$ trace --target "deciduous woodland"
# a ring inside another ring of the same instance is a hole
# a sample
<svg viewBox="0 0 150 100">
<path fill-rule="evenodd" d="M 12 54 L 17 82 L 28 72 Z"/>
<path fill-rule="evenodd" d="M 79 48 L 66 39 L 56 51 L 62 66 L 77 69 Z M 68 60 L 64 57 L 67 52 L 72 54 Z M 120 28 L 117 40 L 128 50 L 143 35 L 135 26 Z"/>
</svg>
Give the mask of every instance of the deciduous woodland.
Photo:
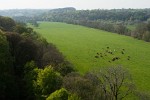
<svg viewBox="0 0 150 100">
<path fill-rule="evenodd" d="M 150 42 L 150 9 L 124 9 L 102 10 L 77 10 L 74 8 L 62 8 L 64 9 L 44 10 L 25 10 L 26 12 L 25 14 L 23 9 L 21 15 L 15 16 L 19 10 L 11 10 L 6 11 L 7 13 L 0 11 L 0 14 L 11 17 L 6 17 L 0 16 L 0 100 L 114 100 L 131 99 L 150 100 L 149 92 L 144 92 L 137 89 L 137 85 L 132 77 L 132 73 L 122 65 L 116 65 L 108 67 L 103 68 L 99 68 L 98 71 L 91 71 L 81 74 L 79 70 L 80 69 L 76 69 L 75 65 L 70 62 L 55 45 L 49 42 L 38 33 L 32 28 L 27 26 L 27 22 L 31 26 L 38 29 L 39 27 L 39 21 L 61 22 L 89 27 L 107 31 L 118 34 L 131 36 L 135 38 Z M 126 56 L 125 54 L 127 50 L 123 48 L 121 50 L 113 49 L 113 51 L 108 45 L 100 51 L 96 51 L 92 58 L 97 59 L 104 59 L 100 61 L 103 61 L 107 58 L 105 62 L 109 63 L 116 62 L 124 58 L 128 61 L 134 59 L 130 55 Z M 116 50 L 120 53 L 115 53 Z M 34 12 L 32 16 L 32 12 Z"/>
</svg>

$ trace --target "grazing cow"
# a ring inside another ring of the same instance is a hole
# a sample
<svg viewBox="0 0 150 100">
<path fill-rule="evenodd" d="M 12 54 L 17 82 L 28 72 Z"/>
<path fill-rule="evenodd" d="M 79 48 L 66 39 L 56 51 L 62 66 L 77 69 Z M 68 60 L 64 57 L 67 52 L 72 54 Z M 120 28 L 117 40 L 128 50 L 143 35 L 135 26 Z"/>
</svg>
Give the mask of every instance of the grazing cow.
<svg viewBox="0 0 150 100">
<path fill-rule="evenodd" d="M 121 59 L 118 57 L 114 57 L 112 60 L 113 61 Z"/>
<path fill-rule="evenodd" d="M 114 57 L 117 59 L 115 60 L 119 60 L 121 58 L 117 57 Z"/>
<path fill-rule="evenodd" d="M 109 47 L 106 48 L 109 49 Z"/>
<path fill-rule="evenodd" d="M 125 52 L 121 51 L 122 54 L 125 54 L 123 53 Z"/>
<path fill-rule="evenodd" d="M 128 56 L 127 60 L 130 60 L 130 56 Z"/>
<path fill-rule="evenodd" d="M 113 58 L 112 61 L 115 61 L 116 59 L 117 58 Z"/>
<path fill-rule="evenodd" d="M 111 61 L 107 61 L 110 63 L 111 63 Z"/>
<path fill-rule="evenodd" d="M 95 56 L 95 58 L 99 58 L 99 56 Z"/>
<path fill-rule="evenodd" d="M 111 51 L 107 52 L 110 54 L 113 54 L 113 52 Z"/>
</svg>

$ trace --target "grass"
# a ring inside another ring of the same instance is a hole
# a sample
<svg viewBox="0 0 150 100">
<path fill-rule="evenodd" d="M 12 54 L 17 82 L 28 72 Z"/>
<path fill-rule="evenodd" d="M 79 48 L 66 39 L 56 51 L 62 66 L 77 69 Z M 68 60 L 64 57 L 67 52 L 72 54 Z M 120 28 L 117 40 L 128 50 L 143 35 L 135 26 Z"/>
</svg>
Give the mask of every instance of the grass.
<svg viewBox="0 0 150 100">
<path fill-rule="evenodd" d="M 63 23 L 47 22 L 41 22 L 38 28 L 33 28 L 50 42 L 54 44 L 63 54 L 66 58 L 68 60 L 80 71 L 78 72 L 84 73 L 88 71 L 97 70 L 102 67 L 118 65 L 122 65 L 129 70 L 133 77 L 134 82 L 135 82 L 138 87 L 139 90 L 145 91 L 149 93 L 150 95 L 150 43 L 135 39 L 131 37 L 120 35 L 117 34 L 104 31 L 90 28 L 82 27 L 84 26 L 72 25 Z M 113 51 L 114 55 L 109 54 L 108 53 L 106 57 L 102 57 L 96 58 L 94 57 L 98 54 L 96 53 L 100 53 L 104 54 L 107 49 L 108 46 L 110 48 L 108 49 Z M 120 60 L 114 61 L 114 62 L 110 60 L 115 56 L 120 57 Z M 124 54 L 121 54 L 122 49 L 125 49 Z M 130 60 L 127 60 L 127 56 L 131 56 Z M 108 62 L 109 61 L 111 61 L 111 62 L 112 63 Z"/>
</svg>

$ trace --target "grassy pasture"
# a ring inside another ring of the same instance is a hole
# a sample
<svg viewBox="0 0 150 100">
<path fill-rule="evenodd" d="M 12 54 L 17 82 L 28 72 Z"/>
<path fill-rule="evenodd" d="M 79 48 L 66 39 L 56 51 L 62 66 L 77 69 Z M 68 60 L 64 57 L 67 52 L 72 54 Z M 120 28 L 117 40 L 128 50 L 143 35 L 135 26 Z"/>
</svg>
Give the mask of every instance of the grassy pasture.
<svg viewBox="0 0 150 100">
<path fill-rule="evenodd" d="M 50 42 L 56 45 L 56 46 L 63 54 L 66 58 L 68 60 L 72 63 L 73 63 L 76 68 L 77 69 L 82 73 L 93 70 L 96 70 L 103 67 L 117 65 L 122 65 L 129 70 L 133 77 L 134 82 L 135 82 L 139 89 L 150 93 L 150 43 L 135 39 L 131 37 L 115 34 L 100 30 L 90 28 L 82 27 L 84 26 L 72 25 L 63 23 L 47 22 L 40 22 L 40 24 L 38 28 L 33 28 Z M 111 60 L 115 57 L 119 57 L 121 59 L 113 61 Z M 106 52 L 107 49 L 113 52 L 113 55 L 109 53 Z M 103 57 L 99 57 L 101 52 Z M 128 61 L 128 56 L 130 56 L 130 58 Z M 123 54 L 122 53 L 123 48 L 124 49 Z M 107 56 L 104 55 L 106 54 Z"/>
</svg>

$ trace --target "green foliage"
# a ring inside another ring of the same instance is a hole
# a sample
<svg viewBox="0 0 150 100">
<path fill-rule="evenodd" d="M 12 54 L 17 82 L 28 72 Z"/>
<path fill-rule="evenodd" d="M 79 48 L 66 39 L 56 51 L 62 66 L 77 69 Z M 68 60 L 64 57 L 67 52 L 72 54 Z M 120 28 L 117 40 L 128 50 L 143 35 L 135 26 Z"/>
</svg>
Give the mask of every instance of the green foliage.
<svg viewBox="0 0 150 100">
<path fill-rule="evenodd" d="M 75 10 L 77 9 L 70 7 L 66 7 L 68 8 L 50 9 L 52 10 L 46 9 L 19 9 L 9 10 L 5 11 L 5 10 L 0 12 L 1 15 L 9 16 L 13 16 L 14 19 L 20 22 L 33 22 L 39 20 L 37 21 L 42 20 L 59 21 L 65 21 L 69 22 L 73 20 L 80 20 L 78 19 L 84 20 L 82 19 L 91 20 L 100 20 L 100 19 L 104 20 L 121 21 L 125 21 L 131 23 L 131 24 L 135 22 L 141 21 L 145 21 L 149 20 L 150 14 L 150 9 L 110 9 L 112 10 L 103 9 L 85 10 Z M 14 16 L 16 15 L 20 14 L 20 13 L 24 16 Z"/>
<path fill-rule="evenodd" d="M 51 66 L 47 66 L 49 67 L 45 67 L 45 69 L 40 69 L 40 70 L 37 77 L 37 86 L 38 86 L 40 90 L 42 95 L 46 95 L 46 96 L 50 94 L 61 87 L 62 83 L 62 78 L 59 73 L 55 72 Z"/>
<path fill-rule="evenodd" d="M 75 71 L 74 66 L 67 61 L 66 61 L 62 63 L 55 67 L 54 66 L 55 70 L 56 70 L 60 72 L 62 76 L 68 75 L 67 74 Z"/>
<path fill-rule="evenodd" d="M 80 99 L 87 100 L 93 100 L 97 84 L 96 86 L 93 81 L 87 78 L 85 78 L 76 73 L 71 73 L 67 75 L 64 77 L 63 84 L 63 86 L 69 91 L 74 94 L 74 93 L 78 95 L 80 97 L 82 98 Z"/>
<path fill-rule="evenodd" d="M 144 40 L 145 41 L 149 42 L 150 40 L 150 26 L 149 22 L 147 23 L 140 23 L 136 25 L 136 29 L 134 30 L 132 36 L 133 34 L 133 37 Z"/>
<path fill-rule="evenodd" d="M 13 30 L 16 32 L 20 34 L 25 33 L 33 33 L 33 29 L 32 28 L 28 28 L 22 25 L 18 25 L 20 24 L 16 25 L 15 29 Z"/>
<path fill-rule="evenodd" d="M 16 25 L 15 21 L 12 19 L 8 17 L 4 17 L 0 16 L 0 29 L 2 29 L 4 31 L 13 31 L 13 29 Z"/>
<path fill-rule="evenodd" d="M 38 27 L 39 25 L 37 21 L 35 20 L 29 22 L 33 25 L 35 26 L 33 27 Z"/>
<path fill-rule="evenodd" d="M 100 80 L 101 87 L 103 90 L 105 97 L 105 98 L 115 100 L 120 100 L 124 98 L 130 94 L 134 92 L 132 91 L 135 90 L 135 87 L 131 79 L 131 75 L 126 71 L 128 70 L 126 70 L 120 66 L 115 66 L 117 67 L 110 67 L 104 70 L 102 70 L 100 71 L 98 76 Z"/>
<path fill-rule="evenodd" d="M 44 20 L 55 21 L 57 22 L 58 21 L 71 23 L 85 20 L 85 19 L 90 21 L 95 20 L 103 20 L 120 21 L 128 21 L 126 22 L 130 21 L 130 23 L 138 21 L 148 21 L 146 20 L 150 17 L 149 13 L 150 9 L 116 9 L 106 10 L 102 9 L 88 10 L 74 10 L 76 9 L 72 10 L 70 7 L 70 10 L 66 11 L 64 7 L 63 9 L 57 9 L 51 10 L 48 12 L 44 14 L 43 13 L 43 18 Z"/>
<path fill-rule="evenodd" d="M 50 64 L 51 65 L 55 66 L 54 67 L 64 62 L 64 57 L 62 55 L 53 44 L 46 43 L 48 42 L 36 33 L 22 33 L 21 35 L 16 33 L 11 32 L 7 32 L 6 35 L 9 42 L 10 47 L 10 51 L 12 55 L 14 58 L 14 64 L 16 68 L 16 73 L 20 75 L 17 76 L 21 76 L 23 70 L 23 66 L 27 63 L 25 62 L 31 62 L 29 61 L 34 60 L 38 67 L 40 67 L 40 68 Z"/>
<path fill-rule="evenodd" d="M 82 99 L 75 94 L 71 94 L 68 98 L 68 100 L 80 100 Z"/>
<path fill-rule="evenodd" d="M 68 98 L 69 94 L 67 90 L 63 88 L 62 88 L 58 90 L 57 90 L 51 94 L 50 95 L 46 100 L 68 100 Z"/>
<path fill-rule="evenodd" d="M 146 31 L 143 35 L 142 39 L 148 42 L 150 42 L 150 31 Z"/>
<path fill-rule="evenodd" d="M 137 38 L 140 39 L 141 39 L 143 34 L 147 29 L 147 27 L 145 23 L 141 23 L 139 24 L 138 24 L 136 28 L 137 34 Z"/>
<path fill-rule="evenodd" d="M 17 24 L 14 28 L 17 33 L 13 32 L 6 32 L 4 33 L 0 31 L 1 33 L 0 39 L 2 40 L 0 43 L 1 43 L 0 56 L 2 58 L 0 61 L 1 66 L 0 67 L 1 71 L 6 74 L 6 76 L 2 75 L 1 76 L 7 80 L 2 79 L 2 83 L 6 84 L 7 85 L 3 87 L 8 87 L 5 89 L 0 89 L 4 92 L 6 89 L 11 91 L 7 93 L 9 94 L 2 93 L 4 97 L 2 98 L 6 98 L 5 96 L 10 94 L 18 95 L 18 98 L 25 100 L 28 99 L 32 99 L 43 98 L 42 94 L 40 90 L 43 90 L 38 86 L 37 85 L 37 78 L 39 71 L 38 67 L 39 68 L 44 68 L 44 66 L 49 65 L 53 65 L 53 67 L 55 67 L 60 64 L 64 62 L 64 58 L 62 55 L 53 44 L 49 44 L 48 42 L 35 32 L 34 32 L 32 28 L 28 28 L 25 26 L 21 24 Z M 55 89 L 58 89 L 59 85 L 61 82 L 59 84 L 55 84 L 58 86 L 54 86 L 56 87 L 51 86 L 51 92 L 55 91 Z M 57 77 L 54 77 L 51 82 L 55 81 L 55 78 L 58 78 L 57 81 L 59 81 L 59 75 L 51 74 Z M 16 88 L 16 92 L 12 93 L 11 93 L 14 88 Z M 12 83 L 13 88 L 11 88 L 10 89 L 10 84 Z M 7 96 L 10 100 L 11 96 Z M 45 91 L 44 92 L 49 90 L 43 89 Z M 59 82 L 53 82 L 55 83 L 53 84 L 57 83 Z"/>
<path fill-rule="evenodd" d="M 72 69 L 69 65 L 71 63 L 65 63 L 64 58 L 54 45 L 49 43 L 39 35 L 35 32 L 34 32 L 32 28 L 28 28 L 23 24 L 16 24 L 11 26 L 7 25 L 3 26 L 4 24 L 8 24 L 9 20 L 11 25 L 11 19 L 3 17 L 0 17 L 0 22 L 1 22 L 1 18 L 4 19 L 4 22 L 0 24 L 0 28 L 4 29 L 7 32 L 3 32 L 0 30 L 0 79 L 0 99 L 5 100 L 13 99 L 18 100 L 16 99 L 28 100 L 43 99 L 43 98 L 61 87 L 62 81 L 62 77 L 58 73 L 53 70 L 53 68 L 48 68 L 44 69 L 45 65 L 53 65 L 56 71 L 56 67 L 61 70 L 58 70 L 63 73 L 63 76 L 73 70 Z M 60 68 L 61 63 L 65 65 Z M 15 32 L 9 32 L 7 31 L 13 31 L 13 28 Z M 44 68 L 42 69 L 44 70 L 40 69 L 37 68 Z M 6 18 L 7 21 L 5 21 Z M 16 90 L 15 92 L 13 91 Z"/>
<path fill-rule="evenodd" d="M 60 88 L 62 89 L 57 90 L 51 94 L 45 99 L 47 100 L 82 100 L 75 94 L 71 94 L 64 88 Z"/>
<path fill-rule="evenodd" d="M 34 61 L 30 61 L 32 62 L 27 62 L 24 68 L 24 78 L 23 79 L 25 83 L 25 87 L 24 85 L 25 89 L 24 87 L 25 95 L 25 96 L 27 100 L 32 100 L 30 99 L 35 100 L 37 91 L 35 83 L 37 78 L 38 72 L 39 70 L 37 68 L 37 66 L 36 66 Z"/>
<path fill-rule="evenodd" d="M 25 65 L 24 70 L 24 74 L 26 74 L 31 71 L 33 71 L 36 67 L 37 69 L 37 67 L 34 61 L 30 61 L 32 62 L 27 62 Z"/>
<path fill-rule="evenodd" d="M 49 44 L 45 47 L 47 48 L 44 48 L 44 50 L 43 54 L 41 58 L 42 62 L 42 66 L 50 65 L 55 66 L 56 66 L 61 63 L 64 62 L 64 58 L 61 53 L 59 53 L 55 46 L 51 44 Z"/>
<path fill-rule="evenodd" d="M 15 73 L 16 73 L 18 77 L 23 77 L 23 73 L 22 73 L 24 68 L 23 68 L 26 63 L 32 60 L 35 60 L 37 52 L 37 48 L 36 50 L 37 47 L 35 43 L 34 44 L 34 40 L 27 37 L 24 37 L 19 34 L 11 32 L 7 32 L 6 34 L 8 42 L 9 42 L 10 50 L 10 52 L 14 59 L 14 61 Z"/>
<path fill-rule="evenodd" d="M 6 68 L 6 70 L 9 70 L 9 67 L 8 66 L 11 66 L 12 62 L 11 56 L 9 51 L 9 44 L 6 38 L 6 36 L 4 35 L 4 33 L 0 30 L 0 47 L 2 48 L 0 49 L 0 58 L 2 59 L 0 60 L 0 64 L 2 66 L 2 68 L 4 68 L 5 69 Z M 2 72 L 5 71 L 6 71 L 1 69 Z M 7 66 L 7 67 L 6 67 Z M 11 68 L 11 67 L 10 67 Z"/>
<path fill-rule="evenodd" d="M 13 65 L 12 67 L 13 61 L 11 55 L 9 51 L 9 44 L 6 38 L 6 37 L 2 31 L 0 29 L 0 99 L 2 100 L 6 100 L 10 98 L 11 99 L 17 99 L 17 91 L 16 84 L 14 78 L 15 80 L 14 74 L 14 70 Z M 16 92 L 13 91 L 16 89 Z"/>
</svg>

